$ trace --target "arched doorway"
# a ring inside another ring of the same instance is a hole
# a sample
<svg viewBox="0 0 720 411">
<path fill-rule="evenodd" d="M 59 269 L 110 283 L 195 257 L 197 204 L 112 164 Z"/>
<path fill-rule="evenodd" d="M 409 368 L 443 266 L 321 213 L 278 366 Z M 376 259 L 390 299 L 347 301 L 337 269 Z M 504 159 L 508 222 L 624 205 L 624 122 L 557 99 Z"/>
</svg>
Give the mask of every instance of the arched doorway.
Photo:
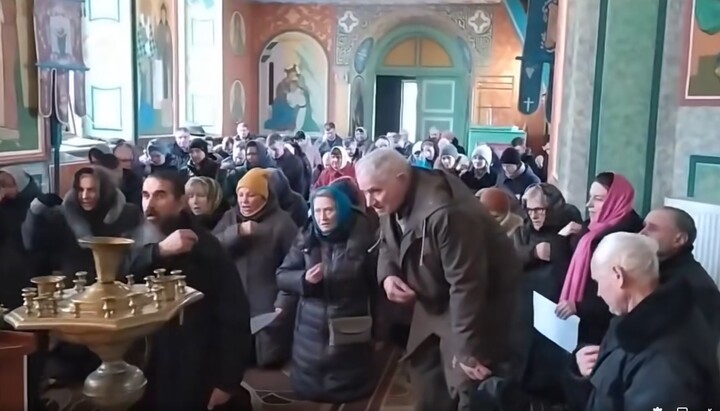
<svg viewBox="0 0 720 411">
<path fill-rule="evenodd" d="M 452 130 L 461 142 L 466 141 L 468 122 L 471 61 L 464 53 L 464 46 L 460 39 L 429 26 L 406 25 L 397 28 L 379 39 L 368 59 L 364 96 L 372 96 L 372 104 L 366 104 L 364 117 L 371 120 L 367 128 L 370 132 L 375 131 L 378 76 L 394 76 L 406 79 L 414 79 L 417 85 L 416 116 L 416 138 L 421 139 L 427 136 L 428 130 L 433 127 L 443 130 Z"/>
</svg>

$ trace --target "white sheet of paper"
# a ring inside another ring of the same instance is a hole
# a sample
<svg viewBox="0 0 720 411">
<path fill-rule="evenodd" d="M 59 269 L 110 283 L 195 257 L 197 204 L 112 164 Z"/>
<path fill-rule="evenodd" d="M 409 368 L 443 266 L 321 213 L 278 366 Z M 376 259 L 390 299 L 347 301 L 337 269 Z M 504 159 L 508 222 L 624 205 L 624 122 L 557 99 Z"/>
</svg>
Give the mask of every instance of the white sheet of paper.
<svg viewBox="0 0 720 411">
<path fill-rule="evenodd" d="M 533 298 L 534 316 L 533 323 L 536 330 L 568 352 L 571 353 L 576 349 L 578 342 L 579 317 L 573 315 L 565 320 L 558 318 L 555 314 L 556 304 L 537 292 L 533 292 Z"/>
<path fill-rule="evenodd" d="M 268 326 L 276 320 L 280 313 L 274 312 L 269 312 L 271 313 L 266 313 L 255 316 L 250 319 L 251 332 L 253 335 L 257 333 Z"/>
</svg>

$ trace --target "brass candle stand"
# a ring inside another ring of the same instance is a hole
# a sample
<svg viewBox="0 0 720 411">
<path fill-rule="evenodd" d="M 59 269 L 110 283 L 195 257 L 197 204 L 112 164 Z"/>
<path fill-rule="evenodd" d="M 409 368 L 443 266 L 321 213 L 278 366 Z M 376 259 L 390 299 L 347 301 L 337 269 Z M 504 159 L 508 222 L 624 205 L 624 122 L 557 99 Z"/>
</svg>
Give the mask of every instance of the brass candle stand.
<svg viewBox="0 0 720 411">
<path fill-rule="evenodd" d="M 98 281 L 91 285 L 87 284 L 87 272 L 76 273 L 72 288 L 65 288 L 65 276 L 53 275 L 31 278 L 33 286 L 21 289 L 24 305 L 5 314 L 4 319 L 19 331 L 48 330 L 50 335 L 67 342 L 86 346 L 102 360 L 100 367 L 89 375 L 84 382 L 83 393 L 103 410 L 125 410 L 140 399 L 148 382 L 140 369 L 124 361 L 123 357 L 133 342 L 139 338 L 151 334 L 178 314 L 182 322 L 182 310 L 188 305 L 202 298 L 202 293 L 187 286 L 181 271 L 172 271 L 168 276 L 165 269 L 155 270 L 154 275 L 145 278 L 145 284 L 135 284 L 131 275 L 126 276 L 127 283 L 116 281 L 120 264 L 134 242 L 130 239 L 110 237 L 95 237 L 78 241 L 82 246 L 90 249 L 93 254 Z"/>
</svg>

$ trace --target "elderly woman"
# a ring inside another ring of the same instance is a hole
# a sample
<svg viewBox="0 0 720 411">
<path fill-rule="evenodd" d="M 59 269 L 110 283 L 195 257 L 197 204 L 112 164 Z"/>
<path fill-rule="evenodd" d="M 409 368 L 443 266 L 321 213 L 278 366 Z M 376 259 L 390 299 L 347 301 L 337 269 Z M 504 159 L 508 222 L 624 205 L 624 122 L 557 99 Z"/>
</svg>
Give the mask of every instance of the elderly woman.
<svg viewBox="0 0 720 411">
<path fill-rule="evenodd" d="M 213 232 L 233 260 L 240 275 L 250 304 L 250 315 L 254 318 L 275 312 L 276 308 L 284 311 L 286 315 L 259 330 L 253 330 L 254 360 L 261 367 L 280 366 L 289 358 L 291 345 L 293 313 L 296 304 L 295 300 L 283 294 L 278 295 L 275 272 L 283 261 L 297 232 L 297 227 L 287 213 L 280 208 L 275 195 L 271 193 L 268 172 L 260 168 L 253 168 L 246 173 L 237 184 L 237 205 L 225 213 Z"/>
<path fill-rule="evenodd" d="M 312 188 L 317 189 L 328 185 L 337 179 L 346 176 L 355 179 L 355 174 L 354 165 L 344 147 L 337 146 L 332 148 L 329 153 L 329 167 L 325 167 Z"/>
<path fill-rule="evenodd" d="M 523 223 L 523 219 L 512 212 L 514 199 L 505 191 L 498 188 L 493 187 L 480 190 L 476 193 L 476 196 L 498 222 L 505 231 L 508 236 L 512 237 L 514 233 Z"/>
<path fill-rule="evenodd" d="M 228 206 L 223 197 L 222 187 L 218 181 L 208 177 L 191 177 L 185 185 L 185 190 L 189 208 L 191 212 L 201 220 L 203 225 L 209 230 L 212 231 L 220 219 L 227 210 Z"/>
<path fill-rule="evenodd" d="M 607 235 L 614 232 L 624 232 L 639 233 L 644 226 L 643 221 L 634 210 L 635 191 L 630 182 L 623 176 L 616 173 L 604 172 L 597 175 L 589 190 L 589 200 L 587 204 L 589 219 L 582 224 L 570 222 L 560 231 L 560 235 L 569 237 L 572 257 L 562 289 L 557 311 L 558 318 L 566 318 L 574 314 L 580 316 L 579 337 L 580 343 L 599 344 L 608 328 L 611 315 L 606 305 L 597 293 L 597 284 L 590 279 L 590 260 L 595 249 L 601 240 Z"/>
<path fill-rule="evenodd" d="M 293 343 L 291 380 L 295 393 L 305 399 L 317 402 L 346 403 L 370 396 L 374 388 L 371 299 L 375 289 L 374 277 L 377 262 L 375 256 L 369 252 L 375 240 L 374 230 L 367 223 L 361 207 L 352 206 L 357 193 L 350 192 L 352 186 L 345 184 L 333 184 L 315 191 L 312 201 L 312 222 L 301 232 L 287 257 L 277 272 L 278 285 L 281 290 L 300 298 Z"/>
<path fill-rule="evenodd" d="M 515 232 L 513 237 L 518 254 L 523 263 L 526 275 L 525 279 L 532 282 L 532 289 L 557 302 L 571 256 L 568 252 L 569 239 L 559 234 L 560 230 L 571 222 L 580 223 L 582 219 L 579 210 L 574 206 L 567 204 L 560 190 L 551 184 L 542 183 L 528 188 L 522 198 L 522 203 L 527 216 L 523 225 Z"/>
<path fill-rule="evenodd" d="M 567 204 L 558 188 L 549 184 L 543 183 L 529 187 L 521 199 L 527 215 L 524 223 L 513 235 L 515 246 L 524 268 L 520 302 L 520 325 L 518 332 L 521 336 L 518 340 L 523 360 L 520 372 L 523 389 L 534 398 L 547 404 L 563 403 L 562 377 L 565 369 L 558 365 L 570 361 L 567 353 L 533 329 L 533 293 L 537 292 L 557 303 L 571 256 L 568 250 L 569 239 L 560 235 L 559 231 L 571 221 L 581 222 L 580 212 L 573 206 Z"/>
</svg>

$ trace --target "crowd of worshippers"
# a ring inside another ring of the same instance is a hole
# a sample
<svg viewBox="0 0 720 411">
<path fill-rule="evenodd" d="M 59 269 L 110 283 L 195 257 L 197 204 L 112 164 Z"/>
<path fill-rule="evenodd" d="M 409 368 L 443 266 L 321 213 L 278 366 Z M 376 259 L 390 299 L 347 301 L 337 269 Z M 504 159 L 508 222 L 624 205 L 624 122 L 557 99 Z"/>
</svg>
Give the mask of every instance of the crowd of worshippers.
<svg viewBox="0 0 720 411">
<path fill-rule="evenodd" d="M 80 270 L 94 278 L 93 255 L 76 240 L 94 236 L 123 236 L 135 242 L 122 270 L 140 281 L 158 268 L 183 271 L 189 285 L 206 296 L 186 310 L 182 325 L 175 319 L 128 354 L 128 360 L 141 366 L 150 381 L 136 410 L 250 410 L 250 395 L 241 385 L 247 368 L 288 368 L 293 389 L 298 397 L 316 402 L 346 403 L 372 396 L 380 378 L 376 360 L 380 346 L 401 350 L 418 411 L 567 409 L 595 411 L 720 407 L 720 375 L 717 349 L 720 336 L 720 291 L 692 254 L 697 232 L 693 219 L 683 210 L 665 207 L 651 211 L 644 219 L 634 210 L 635 189 L 621 173 L 603 172 L 592 181 L 586 206 L 587 218 L 554 186 L 543 181 L 545 159 L 530 155 L 521 140 L 498 154 L 487 144 L 473 148 L 468 158 L 451 133 L 432 130 L 427 139 L 413 144 L 403 132 L 369 140 L 361 128 L 350 138 L 339 137 L 329 122 L 325 134 L 314 143 L 300 131 L 290 139 L 274 134 L 259 139 L 240 123 L 237 134 L 216 148 L 187 129 L 179 129 L 170 148 L 153 140 L 138 157 L 129 143 L 89 152 L 92 165 L 79 169 L 65 198 L 43 192 L 20 166 L 0 169 L 0 302 L 11 308 L 21 305 L 20 292 L 32 276 L 60 272 L 70 280 Z M 86 347 L 50 340 L 45 348 L 29 358 L 28 387 L 31 402 L 53 389 L 81 386 L 84 379 L 100 362 Z M 578 346 L 571 354 L 534 329 L 533 295 L 535 291 L 556 303 L 557 318 L 579 317 Z"/>
</svg>

